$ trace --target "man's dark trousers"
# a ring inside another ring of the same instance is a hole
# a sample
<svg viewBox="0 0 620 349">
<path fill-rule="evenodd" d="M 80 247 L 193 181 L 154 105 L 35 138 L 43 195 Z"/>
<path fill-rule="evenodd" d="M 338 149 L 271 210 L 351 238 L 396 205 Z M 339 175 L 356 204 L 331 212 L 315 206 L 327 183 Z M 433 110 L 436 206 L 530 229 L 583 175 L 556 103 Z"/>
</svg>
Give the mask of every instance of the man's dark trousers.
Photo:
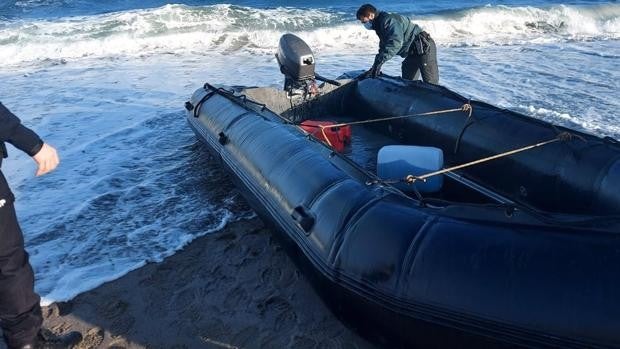
<svg viewBox="0 0 620 349">
<path fill-rule="evenodd" d="M 5 178 L 0 171 L 0 315 L 0 322 L 5 340 L 10 348 L 22 346 L 32 341 L 36 336 L 40 328 L 42 321 L 41 309 L 39 304 L 40 298 L 34 291 L 34 274 L 29 262 L 28 255 L 24 248 L 23 236 L 16 217 L 14 206 L 14 200 Z"/>
<path fill-rule="evenodd" d="M 429 35 L 428 40 L 429 44 L 425 53 L 422 56 L 415 52 L 411 52 L 404 60 L 402 63 L 402 75 L 403 79 L 412 80 L 418 79 L 421 71 L 423 81 L 434 84 L 439 84 L 439 74 L 437 62 L 437 52 L 434 40 Z"/>
</svg>

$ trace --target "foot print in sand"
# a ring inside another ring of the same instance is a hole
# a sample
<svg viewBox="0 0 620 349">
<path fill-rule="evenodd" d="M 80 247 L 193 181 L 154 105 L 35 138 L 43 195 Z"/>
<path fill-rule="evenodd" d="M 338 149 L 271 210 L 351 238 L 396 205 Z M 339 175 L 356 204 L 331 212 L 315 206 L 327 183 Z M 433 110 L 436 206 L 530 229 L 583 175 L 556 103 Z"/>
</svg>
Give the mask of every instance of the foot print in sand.
<svg viewBox="0 0 620 349">
<path fill-rule="evenodd" d="M 242 287 L 237 287 L 228 293 L 228 295 L 223 303 L 225 309 L 233 309 L 238 308 L 239 305 L 247 303 L 249 299 L 248 294 Z"/>
<path fill-rule="evenodd" d="M 261 272 L 261 280 L 263 284 L 273 285 L 274 284 L 281 279 L 282 275 L 282 270 L 278 267 L 270 266 Z"/>
<path fill-rule="evenodd" d="M 103 342 L 104 338 L 104 330 L 98 327 L 96 327 L 89 330 L 84 336 L 84 337 L 76 349 L 93 349 L 97 348 Z"/>
<path fill-rule="evenodd" d="M 119 299 L 115 299 L 117 300 L 112 300 L 106 304 L 102 307 L 98 309 L 100 314 L 104 317 L 108 319 L 112 319 L 116 318 L 126 312 L 128 305 L 127 303 Z"/>
<path fill-rule="evenodd" d="M 265 321 L 269 322 L 273 321 L 274 330 L 280 331 L 285 329 L 289 329 L 297 325 L 297 316 L 290 303 L 283 298 L 278 296 L 271 296 L 266 299 L 257 306 L 261 316 L 265 317 Z"/>
<path fill-rule="evenodd" d="M 130 315 L 125 315 L 129 306 L 127 303 L 119 299 L 111 301 L 98 310 L 103 317 L 113 321 L 110 325 L 110 331 L 116 335 L 121 334 L 125 334 L 132 327 L 135 322 L 135 318 Z"/>
</svg>

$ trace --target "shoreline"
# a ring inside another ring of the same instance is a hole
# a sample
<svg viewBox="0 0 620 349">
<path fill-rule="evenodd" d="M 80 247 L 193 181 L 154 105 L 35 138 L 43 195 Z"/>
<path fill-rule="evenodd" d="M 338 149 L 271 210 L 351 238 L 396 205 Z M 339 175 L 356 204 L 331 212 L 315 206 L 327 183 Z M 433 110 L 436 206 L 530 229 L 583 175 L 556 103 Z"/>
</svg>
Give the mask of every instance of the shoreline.
<svg viewBox="0 0 620 349">
<path fill-rule="evenodd" d="M 277 241 L 258 218 L 231 223 L 220 231 L 198 238 L 173 255 L 158 263 L 148 263 L 118 279 L 79 295 L 69 302 L 55 303 L 43 308 L 45 327 L 58 334 L 73 330 L 82 332 L 84 339 L 78 348 L 250 348 L 376 348 L 339 321 L 325 305 Z"/>
</svg>

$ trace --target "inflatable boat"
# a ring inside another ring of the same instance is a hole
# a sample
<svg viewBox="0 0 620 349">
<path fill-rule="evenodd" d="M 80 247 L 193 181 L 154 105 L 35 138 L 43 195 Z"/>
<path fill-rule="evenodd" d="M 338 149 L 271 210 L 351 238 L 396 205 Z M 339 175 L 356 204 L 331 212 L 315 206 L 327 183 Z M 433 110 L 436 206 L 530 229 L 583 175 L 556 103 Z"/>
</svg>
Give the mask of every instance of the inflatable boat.
<svg viewBox="0 0 620 349">
<path fill-rule="evenodd" d="M 620 348 L 620 146 L 615 139 L 595 137 L 463 97 L 443 87 L 385 76 L 365 80 L 342 79 L 317 86 L 313 55 L 301 40 L 289 34 L 281 39 L 278 60 L 285 77 L 285 89 L 205 85 L 197 90 L 186 104 L 188 124 L 224 166 L 252 207 L 284 236 L 287 246 L 331 309 L 347 323 L 378 344 L 390 347 L 421 348 L 553 347 L 572 348 Z"/>
</svg>

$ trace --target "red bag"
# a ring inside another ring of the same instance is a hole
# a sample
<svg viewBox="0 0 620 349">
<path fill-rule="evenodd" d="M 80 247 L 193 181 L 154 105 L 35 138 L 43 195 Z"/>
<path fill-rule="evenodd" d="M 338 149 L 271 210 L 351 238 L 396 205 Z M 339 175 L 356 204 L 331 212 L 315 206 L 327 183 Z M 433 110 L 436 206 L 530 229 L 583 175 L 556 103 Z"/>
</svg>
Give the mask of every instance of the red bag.
<svg viewBox="0 0 620 349">
<path fill-rule="evenodd" d="M 322 121 L 306 120 L 300 124 L 301 128 L 323 142 L 330 144 L 334 150 L 341 153 L 345 150 L 346 146 L 350 145 L 351 141 L 351 128 L 349 125 L 333 127 L 325 127 L 323 132 L 320 126 L 327 126 L 337 124 L 332 121 Z M 327 136 L 327 139 L 324 137 Z"/>
</svg>

